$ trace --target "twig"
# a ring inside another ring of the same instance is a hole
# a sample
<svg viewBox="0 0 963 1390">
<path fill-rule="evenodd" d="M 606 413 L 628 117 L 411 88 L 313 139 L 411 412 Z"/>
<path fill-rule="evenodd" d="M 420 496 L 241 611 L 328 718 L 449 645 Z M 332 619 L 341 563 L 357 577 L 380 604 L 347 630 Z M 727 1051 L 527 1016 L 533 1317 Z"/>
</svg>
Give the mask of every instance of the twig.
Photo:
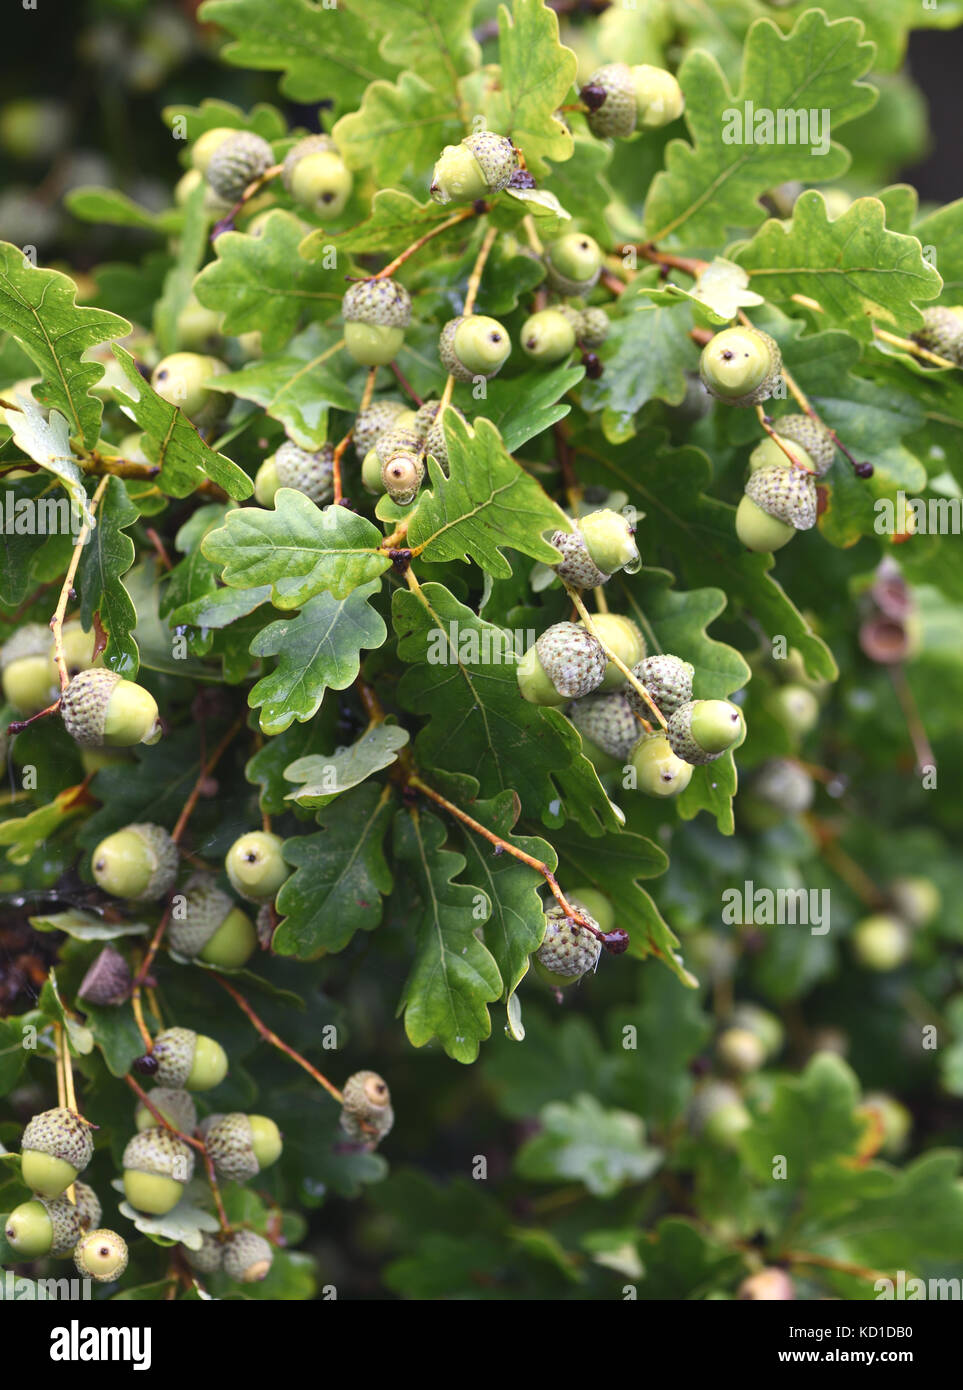
<svg viewBox="0 0 963 1390">
<path fill-rule="evenodd" d="M 794 1264 L 804 1264 L 836 1271 L 867 1280 L 874 1283 L 883 1279 L 893 1282 L 892 1276 L 881 1271 L 855 1263 L 804 1251 L 785 1251 L 778 1256 L 779 1260 Z"/>
<path fill-rule="evenodd" d="M 594 627 L 591 614 L 589 613 L 579 592 L 565 583 L 566 592 L 579 613 L 587 632 L 596 638 L 608 658 L 622 673 L 630 684 L 649 706 L 663 730 L 668 729 L 668 722 L 645 687 L 625 664 L 599 636 Z M 646 720 L 639 719 L 648 733 L 653 731 Z"/>
<path fill-rule="evenodd" d="M 889 674 L 904 716 L 917 760 L 918 770 L 936 766 L 936 760 L 931 746 L 914 696 L 907 680 L 904 667 L 899 663 L 888 666 Z"/>
<path fill-rule="evenodd" d="M 343 498 L 341 468 L 341 460 L 355 433 L 353 425 L 335 447 L 332 460 L 332 469 L 334 496 L 334 505 L 340 504 Z M 377 367 L 373 366 L 369 370 L 361 402 L 358 409 L 358 415 L 368 408 L 372 398 L 377 374 Z"/>
<path fill-rule="evenodd" d="M 424 403 L 422 399 L 415 391 L 408 381 L 394 360 L 389 365 L 396 378 L 404 391 L 416 404 L 420 408 Z"/>
<path fill-rule="evenodd" d="M 91 530 L 91 522 L 86 520 L 75 540 L 70 562 L 62 587 L 57 607 L 50 624 L 54 639 L 54 657 L 58 668 L 62 692 L 66 689 L 70 681 L 63 648 L 62 629 L 68 603 L 73 590 L 73 584 L 83 550 Z M 92 518 L 106 489 L 110 475 L 105 475 L 97 487 L 90 502 L 90 513 Z"/>
<path fill-rule="evenodd" d="M 461 210 L 450 218 L 432 228 L 408 246 L 387 265 L 372 278 L 377 279 L 389 278 L 413 255 L 429 241 L 441 233 L 474 216 L 479 216 L 479 210 L 472 205 Z"/>
<path fill-rule="evenodd" d="M 259 1018 L 245 998 L 226 979 L 214 972 L 213 977 L 231 996 L 244 1013 L 261 1036 L 268 1042 L 289 1057 L 301 1067 L 339 1103 L 343 1104 L 343 1093 L 325 1078 L 322 1073 L 295 1050 L 288 1045 Z"/>
<path fill-rule="evenodd" d="M 217 1212 L 219 1222 L 223 1231 L 228 1234 L 232 1228 L 228 1220 L 220 1192 L 213 1161 L 204 1142 L 180 1130 L 170 1122 L 151 1100 L 149 1094 L 128 1074 L 124 1077 L 128 1085 L 138 1096 L 158 1124 L 174 1135 L 182 1142 L 192 1147 L 201 1154 Z"/>
<path fill-rule="evenodd" d="M 955 368 L 958 364 L 930 351 L 911 339 L 899 337 L 873 324 L 873 332 L 876 337 L 908 353 L 942 368 Z"/>
<path fill-rule="evenodd" d="M 467 317 L 472 314 L 479 290 L 486 262 L 499 232 L 498 228 L 492 224 L 486 231 L 474 265 L 468 280 L 462 314 Z"/>
</svg>

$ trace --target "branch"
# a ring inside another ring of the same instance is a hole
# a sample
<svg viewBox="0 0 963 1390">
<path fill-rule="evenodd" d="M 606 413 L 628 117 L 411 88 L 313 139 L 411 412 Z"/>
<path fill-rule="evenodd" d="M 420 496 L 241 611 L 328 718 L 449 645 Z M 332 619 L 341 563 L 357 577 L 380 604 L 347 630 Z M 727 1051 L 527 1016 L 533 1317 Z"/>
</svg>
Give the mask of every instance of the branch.
<svg viewBox="0 0 963 1390">
<path fill-rule="evenodd" d="M 54 657 L 58 668 L 62 692 L 66 689 L 70 681 L 64 654 L 62 631 L 67 605 L 73 591 L 73 584 L 79 564 L 83 548 L 90 534 L 92 522 L 85 522 L 75 540 L 70 562 L 62 587 L 57 607 L 50 624 L 54 640 Z M 92 518 L 106 489 L 110 475 L 105 475 L 97 487 L 89 504 Z"/>
<path fill-rule="evenodd" d="M 389 278 L 412 256 L 434 237 L 468 219 L 488 211 L 487 205 L 479 208 L 474 204 L 461 210 L 446 221 L 435 226 L 418 238 L 376 274 L 373 279 Z"/>
<path fill-rule="evenodd" d="M 261 1036 L 268 1042 L 293 1060 L 333 1097 L 339 1104 L 343 1104 L 343 1094 L 318 1070 L 300 1054 L 288 1045 L 259 1018 L 242 994 L 217 973 L 213 973 L 213 977 L 231 996 L 248 1018 Z"/>
</svg>

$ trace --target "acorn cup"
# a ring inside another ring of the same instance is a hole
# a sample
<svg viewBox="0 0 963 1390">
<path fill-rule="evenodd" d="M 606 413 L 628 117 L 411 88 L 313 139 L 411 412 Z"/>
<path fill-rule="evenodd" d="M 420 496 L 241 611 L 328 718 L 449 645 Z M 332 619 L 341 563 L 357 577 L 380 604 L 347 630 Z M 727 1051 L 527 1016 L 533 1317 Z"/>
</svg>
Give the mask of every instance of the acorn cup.
<svg viewBox="0 0 963 1390">
<path fill-rule="evenodd" d="M 181 912 L 172 915 L 167 934 L 170 947 L 181 955 L 224 968 L 238 968 L 244 965 L 256 949 L 257 941 L 255 929 L 250 919 L 227 894 L 217 888 L 213 876 L 197 873 L 187 883 Z"/>
<path fill-rule="evenodd" d="M 90 1128 L 79 1116 L 65 1107 L 58 1107 L 33 1116 L 24 1130 L 21 1142 L 21 1175 L 25 1184 L 41 1198 L 58 1198 L 92 1159 L 94 1149 Z"/>
<path fill-rule="evenodd" d="M 228 1068 L 227 1056 L 220 1044 L 211 1038 L 182 1027 L 172 1027 L 155 1036 L 151 1055 L 157 1065 L 153 1076 L 159 1086 L 186 1089 L 193 1093 L 215 1088 L 226 1076 Z"/>
<path fill-rule="evenodd" d="M 600 642 L 579 626 L 563 621 L 548 628 L 518 662 L 516 672 L 520 693 L 529 702 L 542 705 L 560 705 L 571 699 L 578 699 L 600 687 L 605 674 L 607 659 Z"/>
<path fill-rule="evenodd" d="M 195 1104 L 190 1093 L 183 1089 L 168 1087 L 156 1087 L 147 1093 L 150 1102 L 167 1123 L 182 1133 L 192 1135 L 197 1126 L 197 1113 Z M 138 1131 L 159 1127 L 159 1121 L 144 1102 L 140 1100 L 135 1111 L 135 1124 Z"/>
<path fill-rule="evenodd" d="M 273 1250 L 271 1245 L 262 1237 L 251 1231 L 238 1231 L 231 1235 L 223 1245 L 222 1267 L 225 1274 L 241 1283 L 259 1282 L 268 1276 L 273 1262 Z"/>
<path fill-rule="evenodd" d="M 373 278 L 350 285 L 342 300 L 345 345 L 352 358 L 360 364 L 368 366 L 384 365 L 392 361 L 404 344 L 404 331 L 411 319 L 411 299 L 404 286 L 389 278 L 377 279 Z"/>
<path fill-rule="evenodd" d="M 210 1156 L 219 1175 L 225 1179 L 244 1182 L 277 1161 L 282 1151 L 282 1138 L 275 1122 L 262 1115 L 248 1115 L 238 1112 L 227 1114 L 214 1114 L 204 1120 L 200 1128 Z"/>
<path fill-rule="evenodd" d="M 343 1087 L 343 1107 L 339 1123 L 341 1128 L 352 1140 L 377 1145 L 390 1131 L 395 1123 L 388 1086 L 376 1072 L 366 1070 L 352 1074 Z"/>
<path fill-rule="evenodd" d="M 559 903 L 553 903 L 545 913 L 545 931 L 542 942 L 533 958 L 537 972 L 556 988 L 568 987 L 597 966 L 601 953 L 601 943 L 598 937 L 568 917 Z M 598 921 L 575 900 L 570 898 L 571 906 L 579 910 L 592 925 L 599 929 Z"/>
<path fill-rule="evenodd" d="M 433 200 L 441 204 L 452 202 L 471 202 L 493 195 L 507 187 L 518 166 L 518 154 L 510 140 L 489 131 L 482 131 L 466 137 L 457 145 L 446 145 L 434 167 L 429 191 Z"/>
<path fill-rule="evenodd" d="M 180 1202 L 185 1185 L 192 1179 L 194 1168 L 194 1150 L 163 1127 L 140 1130 L 127 1144 L 122 1159 L 124 1191 L 128 1201 L 139 1211 L 152 1215 L 166 1215 Z"/>
</svg>

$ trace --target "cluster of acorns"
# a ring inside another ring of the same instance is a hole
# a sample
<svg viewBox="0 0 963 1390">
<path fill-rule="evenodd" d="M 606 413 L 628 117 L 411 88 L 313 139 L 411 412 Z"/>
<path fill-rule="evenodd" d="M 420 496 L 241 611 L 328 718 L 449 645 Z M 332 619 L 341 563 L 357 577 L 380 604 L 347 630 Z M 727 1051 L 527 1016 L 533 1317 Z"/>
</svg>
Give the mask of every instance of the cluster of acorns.
<svg viewBox="0 0 963 1390">
<path fill-rule="evenodd" d="M 635 770 L 637 787 L 660 798 L 679 794 L 688 784 L 694 767 L 712 762 L 742 741 L 746 730 L 740 710 L 727 701 L 692 699 L 693 666 L 672 654 L 646 655 L 646 643 L 636 624 L 623 615 L 608 613 L 592 617 L 593 634 L 580 623 L 562 622 L 549 627 L 519 661 L 516 670 L 520 692 L 530 703 L 568 707 L 566 712 L 582 736 L 583 750 L 602 774 L 630 764 Z M 636 572 L 641 563 L 631 527 L 625 517 L 608 508 L 584 515 L 571 532 L 556 531 L 551 542 L 564 556 L 554 570 L 572 588 L 589 589 L 604 584 L 618 571 Z M 605 650 L 614 653 L 644 688 L 668 723 L 665 732 L 643 732 L 638 720 L 652 715 L 652 709 Z"/>
<path fill-rule="evenodd" d="M 72 1254 L 79 1273 L 100 1282 L 110 1282 L 121 1276 L 129 1260 L 126 1242 L 114 1231 L 100 1227 L 102 1207 L 93 1189 L 77 1179 L 93 1156 L 93 1143 L 88 1125 L 77 1114 L 62 1106 L 32 1116 L 22 1135 L 21 1178 L 35 1196 L 9 1212 L 4 1231 L 8 1244 L 25 1260 Z"/>
</svg>

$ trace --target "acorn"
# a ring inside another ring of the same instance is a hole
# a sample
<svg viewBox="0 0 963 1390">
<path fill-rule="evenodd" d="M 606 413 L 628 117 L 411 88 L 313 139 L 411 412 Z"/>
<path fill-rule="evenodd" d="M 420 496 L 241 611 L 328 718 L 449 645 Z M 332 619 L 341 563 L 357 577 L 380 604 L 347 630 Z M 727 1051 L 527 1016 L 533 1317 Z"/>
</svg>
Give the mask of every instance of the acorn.
<svg viewBox="0 0 963 1390">
<path fill-rule="evenodd" d="M 21 1144 L 21 1175 L 25 1184 L 41 1197 L 58 1197 L 71 1185 L 93 1156 L 93 1143 L 89 1127 L 72 1111 L 64 1107 L 58 1107 L 33 1116 L 24 1129 Z"/>
<path fill-rule="evenodd" d="M 312 135 L 297 141 L 288 152 L 283 163 L 281 176 L 284 187 L 296 202 L 308 208 L 321 218 L 336 218 L 343 211 L 352 190 L 353 180 L 332 139 L 325 135 Z"/>
<path fill-rule="evenodd" d="M 262 1281 L 269 1273 L 273 1260 L 273 1248 L 264 1238 L 251 1231 L 237 1231 L 224 1242 L 222 1264 L 223 1270 L 229 1277 L 243 1283 L 250 1283 Z"/>
<path fill-rule="evenodd" d="M 91 1187 L 85 1183 L 78 1181 L 74 1184 L 75 1203 L 82 1229 L 87 1230 L 97 1228 L 102 1218 L 102 1207 L 99 1199 Z"/>
<path fill-rule="evenodd" d="M 279 487 L 291 488 L 303 493 L 319 507 L 333 498 L 333 471 L 334 445 L 326 444 L 316 451 L 305 450 L 290 440 L 286 440 L 260 466 L 255 478 L 255 500 L 263 507 L 271 506 Z"/>
<path fill-rule="evenodd" d="M 404 331 L 411 319 L 411 299 L 404 286 L 389 278 L 373 278 L 350 285 L 342 300 L 345 345 L 351 357 L 360 364 L 368 366 L 384 365 L 392 361 L 404 343 Z"/>
<path fill-rule="evenodd" d="M 74 1261 L 79 1273 L 89 1277 L 100 1283 L 110 1283 L 120 1278 L 128 1265 L 128 1246 L 120 1235 L 110 1229 L 97 1229 L 85 1233 L 78 1242 L 74 1252 Z"/>
<path fill-rule="evenodd" d="M 394 1117 L 389 1090 L 382 1077 L 369 1069 L 352 1074 L 343 1087 L 343 1106 L 339 1125 L 352 1140 L 376 1143 L 385 1137 L 393 1127 Z"/>
<path fill-rule="evenodd" d="M 110 945 L 103 948 L 88 969 L 77 991 L 77 998 L 96 1006 L 115 1006 L 125 1001 L 129 996 L 132 984 L 131 971 L 125 958 Z"/>
<path fill-rule="evenodd" d="M 604 255 L 597 241 L 586 233 L 572 232 L 564 235 L 546 246 L 543 256 L 550 285 L 561 293 L 569 295 L 583 295 L 598 282 L 604 262 Z"/>
<path fill-rule="evenodd" d="M 267 1117 L 233 1112 L 229 1114 L 213 1114 L 203 1121 L 201 1129 L 208 1151 L 220 1176 L 229 1180 L 244 1182 L 277 1161 L 282 1151 L 282 1139 L 276 1123 Z"/>
<path fill-rule="evenodd" d="M 91 862 L 92 873 L 98 886 L 113 896 L 134 901 L 155 901 L 165 896 L 173 886 L 177 875 L 179 860 L 177 845 L 163 827 L 148 823 L 130 825 L 104 839 L 94 850 Z"/>
<path fill-rule="evenodd" d="M 253 831 L 242 835 L 231 847 L 225 859 L 225 870 L 233 888 L 243 897 L 252 902 L 260 903 L 272 900 L 291 873 L 283 858 L 282 851 L 283 842 L 277 835 L 263 831 Z"/>
<path fill-rule="evenodd" d="M 744 736 L 745 726 L 740 710 L 729 702 L 720 700 L 691 701 L 678 707 L 669 720 L 666 734 L 673 752 L 684 761 L 694 765 L 701 765 L 711 762 L 739 743 Z"/>
<path fill-rule="evenodd" d="M 601 685 L 607 663 L 605 652 L 596 638 L 575 624 L 563 621 L 548 628 L 518 662 L 516 672 L 520 693 L 529 702 L 542 705 L 557 705 L 587 695 Z"/>
<path fill-rule="evenodd" d="M 590 694 L 573 702 L 567 711 L 568 717 L 579 731 L 583 739 L 601 750 L 620 764 L 626 761 L 639 737 L 640 726 L 621 692 Z"/>
<path fill-rule="evenodd" d="M 155 743 L 160 736 L 157 704 L 149 692 L 138 684 L 124 680 L 115 672 L 102 668 L 94 668 L 81 672 L 70 682 L 63 694 L 60 711 L 66 731 L 81 748 L 124 747 L 139 743 Z"/>
<path fill-rule="evenodd" d="M 212 390 L 210 384 L 211 380 L 230 371 L 223 361 L 210 355 L 187 352 L 177 352 L 164 357 L 158 362 L 151 375 L 151 385 L 156 394 L 169 404 L 178 408 L 200 429 L 209 429 L 220 422 L 230 409 L 231 399 L 229 394 Z"/>
<path fill-rule="evenodd" d="M 668 720 L 681 705 L 691 701 L 694 670 L 692 665 L 671 654 L 659 653 L 646 657 L 633 666 L 633 674 L 649 693 L 661 713 Z M 627 683 L 625 690 L 625 697 L 634 712 L 648 718 L 652 709 L 634 687 Z"/>
<path fill-rule="evenodd" d="M 191 1267 L 198 1272 L 206 1274 L 215 1272 L 222 1268 L 223 1263 L 224 1247 L 221 1241 L 215 1236 L 207 1232 L 201 1232 L 201 1247 L 197 1250 L 193 1250 L 185 1246 L 181 1247 L 186 1258 Z"/>
<path fill-rule="evenodd" d="M 167 934 L 170 946 L 181 955 L 198 959 L 223 968 L 239 968 L 249 959 L 257 944 L 255 929 L 249 918 L 226 893 L 217 888 L 213 876 L 196 873 L 187 883 L 182 907 L 172 915 Z"/>
<path fill-rule="evenodd" d="M 647 794 L 661 798 L 679 795 L 690 783 L 693 771 L 692 765 L 684 761 L 674 753 L 666 736 L 661 731 L 648 734 L 643 734 L 634 745 L 629 760 L 636 773 L 638 789 Z"/>
<path fill-rule="evenodd" d="M 147 1093 L 151 1103 L 158 1112 L 174 1128 L 184 1134 L 192 1134 L 197 1126 L 197 1113 L 195 1103 L 188 1091 L 178 1088 L 158 1086 Z M 138 1132 L 158 1127 L 158 1120 L 144 1102 L 140 1100 L 135 1111 L 135 1124 Z"/>
<path fill-rule="evenodd" d="M 139 1211 L 152 1215 L 166 1215 L 180 1202 L 185 1184 L 192 1179 L 194 1168 L 194 1150 L 164 1128 L 156 1127 L 139 1131 L 126 1145 L 122 1159 L 124 1191 L 128 1201 Z"/>
<path fill-rule="evenodd" d="M 4 1232 L 7 1243 L 25 1260 L 33 1260 L 46 1255 L 59 1256 L 72 1250 L 82 1235 L 82 1228 L 78 1207 L 65 1196 L 52 1198 L 36 1198 L 18 1205 L 7 1215 Z"/>
<path fill-rule="evenodd" d="M 533 958 L 537 972 L 556 988 L 568 986 L 596 968 L 601 954 L 601 942 L 597 935 L 576 923 L 573 918 L 567 916 L 560 904 L 553 902 L 545 914 L 546 925 L 542 942 Z M 593 926 L 600 927 L 595 918 L 587 910 L 582 913 Z M 574 908 L 581 910 L 579 904 L 572 902 Z"/>
<path fill-rule="evenodd" d="M 205 176 L 211 188 L 217 197 L 232 205 L 239 201 L 250 184 L 264 174 L 273 163 L 272 147 L 260 136 L 248 131 L 236 131 L 219 142 L 206 163 Z"/>
<path fill-rule="evenodd" d="M 389 399 L 380 399 L 372 402 L 357 415 L 353 428 L 352 439 L 357 457 L 362 460 L 383 432 L 398 425 L 402 417 L 410 415 L 412 424 L 415 415 L 403 402 Z"/>
<path fill-rule="evenodd" d="M 771 336 L 755 328 L 741 326 L 722 330 L 715 334 L 703 350 L 700 365 L 702 380 L 709 393 L 735 406 L 746 407 L 758 404 L 772 396 L 777 387 L 782 366 L 782 357 L 778 345 Z"/>
<path fill-rule="evenodd" d="M 221 1045 L 209 1037 L 181 1027 L 173 1027 L 163 1031 L 155 1038 L 150 1056 L 157 1064 L 153 1079 L 162 1087 L 183 1088 L 195 1092 L 211 1089 L 219 1084 L 227 1074 L 229 1060 Z"/>
<path fill-rule="evenodd" d="M 637 624 L 625 615 L 610 613 L 599 613 L 592 616 L 592 625 L 595 634 L 609 652 L 613 653 L 630 670 L 640 663 L 646 652 L 645 639 Z M 601 687 L 602 691 L 625 691 L 628 687 L 626 677 L 614 661 L 610 660 L 607 664 Z"/>
<path fill-rule="evenodd" d="M 491 196 L 507 187 L 518 166 L 518 154 L 510 140 L 489 131 L 482 131 L 466 137 L 457 145 L 445 146 L 433 170 L 429 192 L 433 200 L 441 204 L 452 202 L 471 202 Z"/>
<path fill-rule="evenodd" d="M 20 716 L 27 717 L 37 713 L 53 703 L 59 692 L 59 680 L 56 666 L 52 659 L 52 635 L 49 627 L 42 624 L 29 623 L 19 628 L 0 649 L 0 678 L 4 698 Z"/>
<path fill-rule="evenodd" d="M 511 352 L 511 339 L 501 323 L 487 315 L 459 315 L 445 324 L 439 339 L 439 355 L 446 372 L 457 380 L 472 381 L 477 377 L 490 378 L 496 375 Z"/>
</svg>

